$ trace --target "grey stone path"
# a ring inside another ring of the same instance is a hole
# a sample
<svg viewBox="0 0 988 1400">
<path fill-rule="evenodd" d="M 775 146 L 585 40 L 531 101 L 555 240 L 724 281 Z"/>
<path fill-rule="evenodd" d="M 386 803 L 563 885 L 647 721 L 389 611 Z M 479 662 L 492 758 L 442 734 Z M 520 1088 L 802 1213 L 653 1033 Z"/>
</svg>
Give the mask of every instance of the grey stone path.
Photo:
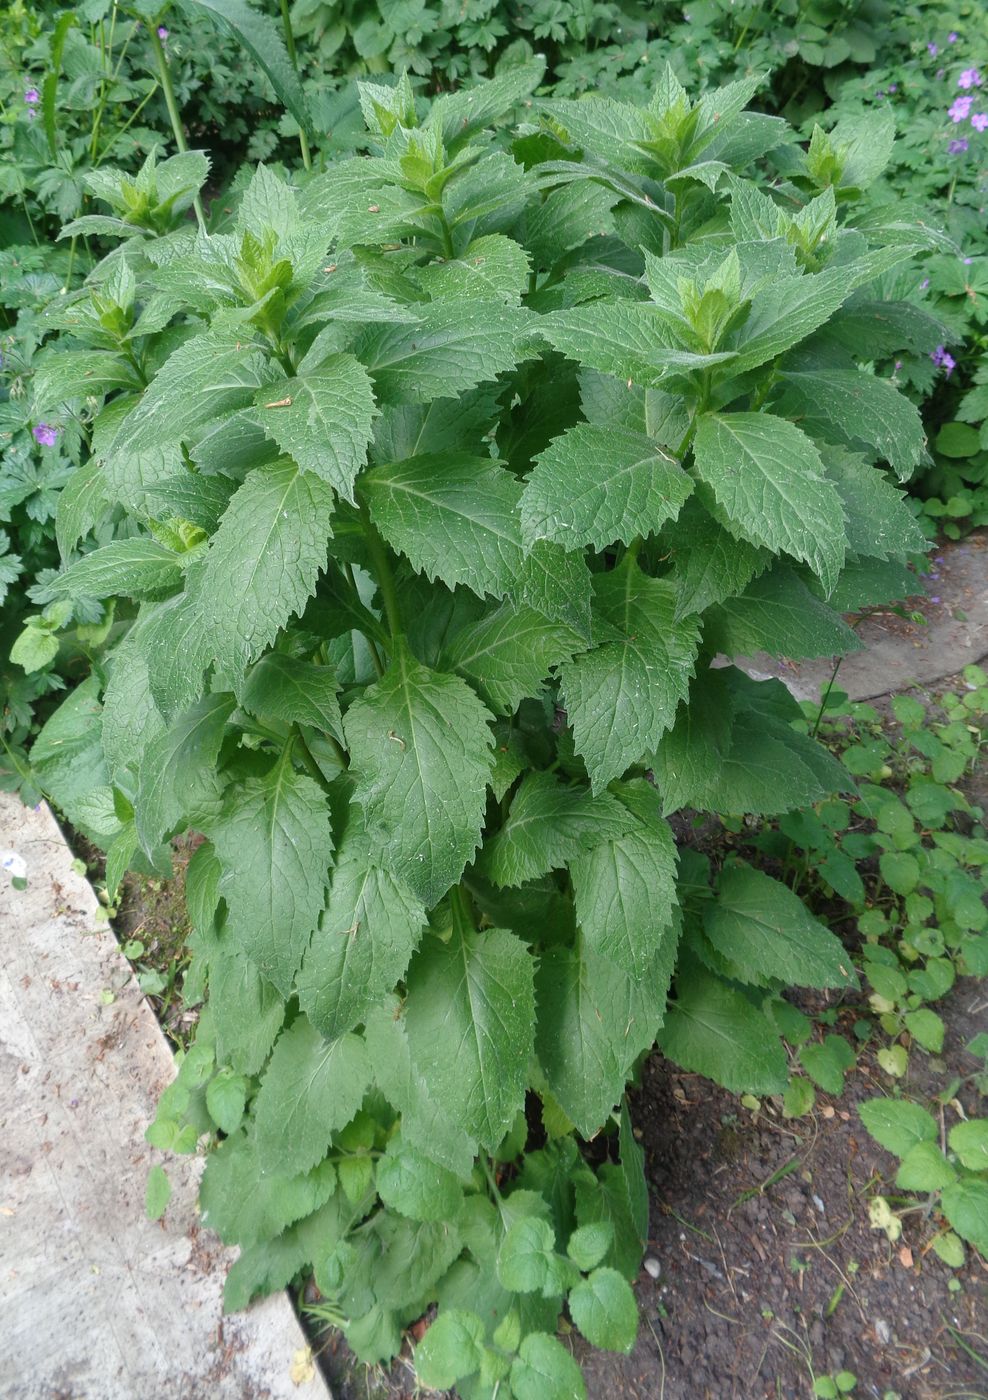
<svg viewBox="0 0 988 1400">
<path fill-rule="evenodd" d="M 929 598 L 913 600 L 913 605 L 927 616 L 927 625 L 908 623 L 890 613 L 875 614 L 856 628 L 866 648 L 843 659 L 835 684 L 853 700 L 865 700 L 910 689 L 914 685 L 930 685 L 988 657 L 988 531 L 978 531 L 965 540 L 937 551 L 944 563 L 936 565 L 937 577 L 927 580 Z M 826 659 L 784 665 L 763 654 L 741 662 L 749 673 L 759 678 L 770 675 L 780 677 L 798 699 L 817 700 L 830 679 L 834 664 Z"/>
<path fill-rule="evenodd" d="M 330 1400 L 327 1386 L 306 1362 L 304 1338 L 287 1296 L 281 1293 L 239 1316 L 222 1318 L 221 1295 L 225 1273 L 235 1255 L 199 1224 L 195 1206 L 199 1162 L 171 1157 L 166 1164 L 174 1192 L 163 1221 L 153 1225 L 144 1214 L 147 1167 L 160 1156 L 143 1142 L 158 1094 L 175 1072 L 170 1050 L 107 925 L 95 921 L 98 904 L 90 885 L 72 870 L 72 857 L 48 808 L 26 811 L 16 798 L 0 792 L 0 851 L 12 851 L 28 865 L 28 889 L 19 893 L 0 869 L 0 1398 L 12 1400 Z"/>
</svg>

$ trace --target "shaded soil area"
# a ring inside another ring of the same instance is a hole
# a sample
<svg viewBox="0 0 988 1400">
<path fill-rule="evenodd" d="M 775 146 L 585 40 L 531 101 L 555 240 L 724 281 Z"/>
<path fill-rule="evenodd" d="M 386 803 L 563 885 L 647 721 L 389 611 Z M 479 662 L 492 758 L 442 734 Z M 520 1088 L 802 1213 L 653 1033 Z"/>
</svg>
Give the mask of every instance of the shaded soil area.
<svg viewBox="0 0 988 1400">
<path fill-rule="evenodd" d="M 595 1351 L 572 1334 L 571 1343 L 584 1368 L 590 1400 L 711 1400 L 812 1397 L 814 1379 L 846 1370 L 857 1376 L 855 1395 L 906 1400 L 984 1400 L 988 1395 L 988 1267 L 970 1249 L 964 1269 L 952 1271 L 927 1247 L 934 1229 L 921 1210 L 905 1217 L 903 1237 L 894 1245 L 868 1224 L 868 1200 L 890 1188 L 897 1163 L 866 1134 L 855 1109 L 859 1101 L 888 1092 L 890 1082 L 865 1051 L 837 1100 L 820 1093 L 813 1113 L 798 1120 L 783 1120 L 778 1101 L 766 1101 L 756 1114 L 700 1076 L 685 1074 L 656 1054 L 649 1060 L 632 1099 L 633 1116 L 646 1156 L 651 1212 L 648 1262 L 660 1272 L 657 1280 L 643 1267 L 636 1285 L 642 1319 L 637 1344 L 628 1357 Z M 949 1027 L 943 1055 L 934 1059 L 914 1050 L 903 1090 L 913 1098 L 932 1096 L 952 1074 L 971 1075 L 979 1066 L 963 1047 L 988 1023 L 988 988 L 968 979 L 938 1006 Z M 313 1343 L 337 1400 L 411 1400 L 418 1395 L 411 1366 L 401 1357 L 387 1373 L 363 1368 L 337 1336 Z M 969 1116 L 988 1111 L 984 1099 L 969 1084 L 958 1095 Z"/>
<path fill-rule="evenodd" d="M 733 1396 L 798 1397 L 812 1394 L 813 1378 L 847 1369 L 857 1377 L 856 1395 L 923 1400 L 988 1396 L 988 1268 L 969 1250 L 967 1265 L 955 1273 L 925 1247 L 933 1231 L 921 1212 L 905 1217 L 903 1238 L 894 1246 L 868 1223 L 868 1200 L 888 1188 L 897 1164 L 864 1132 L 855 1108 L 863 1099 L 888 1092 L 889 1081 L 865 1052 L 838 1100 L 820 1094 L 811 1116 L 786 1122 L 769 1101 L 757 1115 L 741 1107 L 737 1099 L 653 1056 L 632 1105 L 645 1150 L 651 1203 L 650 1252 L 662 1271 L 656 1282 L 643 1270 L 637 1290 L 643 1318 L 638 1344 L 627 1359 L 588 1351 L 582 1356 L 590 1397 L 680 1400 Z M 988 1020 L 988 992 L 982 982 L 966 981 L 940 1007 L 949 1028 L 943 1055 L 934 1061 L 915 1050 L 904 1090 L 919 1099 L 938 1091 L 951 1074 L 970 1075 L 978 1066 L 963 1048 Z M 985 1102 L 970 1085 L 959 1094 L 968 1114 L 985 1113 Z"/>
</svg>

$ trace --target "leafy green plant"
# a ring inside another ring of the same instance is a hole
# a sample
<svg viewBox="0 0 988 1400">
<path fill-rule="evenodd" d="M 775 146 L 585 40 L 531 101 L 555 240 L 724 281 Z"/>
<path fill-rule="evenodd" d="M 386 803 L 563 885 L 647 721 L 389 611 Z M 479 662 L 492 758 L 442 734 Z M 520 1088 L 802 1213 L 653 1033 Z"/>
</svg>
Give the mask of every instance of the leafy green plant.
<svg viewBox="0 0 988 1400">
<path fill-rule="evenodd" d="M 988 1258 L 988 1119 L 967 1117 L 956 1097 L 963 1081 L 954 1080 L 938 1098 L 939 1118 L 923 1106 L 906 1098 L 873 1098 L 859 1105 L 860 1117 L 871 1136 L 884 1148 L 900 1159 L 894 1182 L 901 1191 L 925 1193 L 926 1199 L 922 1212 L 927 1218 L 937 1209 L 947 1223 L 931 1237 L 929 1246 L 951 1267 L 961 1267 L 965 1259 L 964 1240 Z M 883 1229 L 893 1242 L 901 1235 L 903 1217 L 916 1209 L 910 1198 L 878 1196 L 871 1203 L 872 1226 Z M 988 1064 L 988 1043 L 983 1035 L 968 1045 L 968 1053 L 983 1059 L 982 1071 L 969 1077 L 984 1080 L 984 1064 Z M 948 1127 L 944 1117 L 948 1111 L 955 1120 Z"/>
<path fill-rule="evenodd" d="M 768 815 L 818 802 L 849 781 L 782 686 L 709 665 L 716 653 L 834 654 L 857 644 L 836 608 L 882 588 L 923 540 L 887 470 L 908 476 L 924 450 L 916 408 L 855 359 L 892 323 L 922 328 L 923 312 L 876 300 L 875 282 L 920 245 L 874 220 L 859 228 L 843 191 L 865 186 L 881 162 L 843 144 L 789 155 L 793 178 L 775 196 L 745 172 L 791 136 L 782 120 L 746 111 L 756 79 L 693 100 L 667 71 L 647 109 L 606 99 L 542 101 L 508 146 L 488 129 L 541 82 L 543 64 L 530 62 L 472 90 L 437 97 L 421 122 L 410 83 L 360 86 L 373 153 L 287 179 L 263 165 L 251 175 L 223 232 L 160 227 L 161 200 L 198 179 L 195 154 L 158 167 L 154 194 L 100 220 L 120 244 L 51 318 L 59 335 L 41 384 L 68 413 L 84 394 L 101 400 L 71 497 L 58 505 L 63 568 L 45 584 L 52 603 L 94 599 L 115 612 L 92 674 L 47 722 L 31 752 L 38 779 L 75 824 L 106 848 L 109 895 L 133 859 L 167 867 L 170 837 L 190 827 L 204 834 L 185 877 L 194 951 L 185 991 L 207 997 L 197 1034 L 148 1134 L 159 1149 L 190 1152 L 215 1139 L 202 1185 L 204 1219 L 243 1250 L 226 1287 L 232 1308 L 313 1268 L 325 1311 L 368 1361 L 394 1355 L 404 1327 L 438 1300 L 440 1317 L 421 1357 L 423 1376 L 472 1396 L 584 1393 L 576 1366 L 553 1334 L 563 1305 L 590 1342 L 625 1350 L 635 1335 L 629 1293 L 647 1233 L 647 1197 L 623 1089 L 655 1038 L 669 1057 L 738 1091 L 781 1093 L 788 1079 L 785 988 L 854 986 L 845 949 L 782 882 L 739 860 L 709 878 L 678 855 L 668 817 L 682 808 Z M 802 192 L 826 156 L 832 188 Z"/>
<path fill-rule="evenodd" d="M 723 822 L 730 855 L 769 867 L 831 922 L 857 932 L 853 961 L 869 991 L 869 1008 L 889 1042 L 877 1050 L 878 1063 L 893 1082 L 906 1076 L 912 1046 L 934 1056 L 943 1049 L 945 1025 L 934 1005 L 948 995 L 958 975 L 983 976 L 988 972 L 988 909 L 982 900 L 988 853 L 981 810 L 962 789 L 981 761 L 988 713 L 988 678 L 980 667 L 968 666 L 963 673 L 963 690 L 940 694 L 935 703 L 924 703 L 913 694 L 893 698 L 891 725 L 869 704 L 849 702 L 845 694 L 831 688 L 822 707 L 805 703 L 805 726 L 824 741 L 858 783 L 856 792 L 786 814 L 753 830 L 738 820 Z M 857 1056 L 846 1037 L 828 1029 L 821 1042 L 812 1038 L 813 1019 L 787 1011 L 786 1038 L 796 1047 L 805 1076 L 791 1079 L 783 1106 L 790 1117 L 812 1111 L 816 1088 L 838 1095 Z M 864 1020 L 855 1027 L 866 1039 L 873 1031 Z M 831 1014 L 816 1017 L 828 1027 Z"/>
<path fill-rule="evenodd" d="M 894 367 L 896 377 L 917 402 L 924 402 L 932 460 L 918 475 L 913 488 L 929 535 L 941 532 L 953 538 L 988 521 L 988 439 L 985 428 L 986 279 L 984 175 L 988 146 L 988 101 L 985 97 L 988 27 L 982 15 L 903 12 L 896 22 L 900 42 L 891 46 L 890 59 L 863 77 L 843 82 L 829 117 L 884 110 L 901 132 L 894 156 L 869 198 L 884 200 L 892 195 L 918 214 L 924 204 L 942 219 L 954 244 L 923 257 L 911 270 L 910 299 L 926 305 L 943 325 L 940 341 L 926 353 L 898 355 Z"/>
</svg>

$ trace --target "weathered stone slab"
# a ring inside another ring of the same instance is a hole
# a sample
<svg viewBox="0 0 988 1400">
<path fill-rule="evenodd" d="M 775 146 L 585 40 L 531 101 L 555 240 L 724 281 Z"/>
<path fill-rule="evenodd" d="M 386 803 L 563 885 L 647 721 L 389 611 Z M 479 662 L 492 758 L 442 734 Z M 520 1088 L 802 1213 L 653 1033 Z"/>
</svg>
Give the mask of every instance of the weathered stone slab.
<svg viewBox="0 0 988 1400">
<path fill-rule="evenodd" d="M 72 856 L 48 808 L 28 810 L 16 798 L 0 792 L 0 851 L 13 851 L 27 864 L 28 888 L 19 893 L 0 870 L 0 1394 L 7 1400 L 286 1400 L 329 1400 L 329 1391 L 317 1371 L 295 1382 L 290 1370 L 306 1342 L 288 1298 L 282 1293 L 236 1317 L 222 1317 L 221 1288 L 234 1254 L 199 1223 L 195 1205 L 201 1161 L 170 1157 L 166 1165 L 174 1190 L 163 1221 L 151 1224 L 144 1214 L 147 1168 L 162 1157 L 143 1141 L 159 1093 L 175 1073 L 171 1052 L 108 926 L 95 921 L 98 903 L 90 885 L 72 869 Z"/>
<path fill-rule="evenodd" d="M 916 685 L 930 685 L 988 657 L 988 533 L 980 530 L 961 542 L 944 546 L 938 553 L 943 562 L 937 565 L 937 577 L 929 580 L 928 597 L 912 599 L 913 606 L 927 616 L 927 625 L 910 623 L 887 611 L 863 620 L 857 629 L 865 649 L 843 658 L 835 685 L 853 700 L 865 700 L 902 692 Z M 787 665 L 763 654 L 750 658 L 738 658 L 738 664 L 754 677 L 778 676 L 798 699 L 818 700 L 830 681 L 834 663 L 827 658 Z"/>
</svg>

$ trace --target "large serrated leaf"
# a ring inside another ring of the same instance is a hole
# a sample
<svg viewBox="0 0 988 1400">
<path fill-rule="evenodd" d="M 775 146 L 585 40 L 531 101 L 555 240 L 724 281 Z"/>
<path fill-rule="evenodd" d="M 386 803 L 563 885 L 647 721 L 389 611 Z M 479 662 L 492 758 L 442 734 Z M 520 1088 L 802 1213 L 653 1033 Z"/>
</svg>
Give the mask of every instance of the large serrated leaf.
<svg viewBox="0 0 988 1400">
<path fill-rule="evenodd" d="M 734 1093 L 773 1094 L 784 1091 L 787 1080 L 787 1064 L 784 1049 L 763 1013 L 732 986 L 692 965 L 677 981 L 677 997 L 667 1005 L 665 1022 L 659 1034 L 659 1045 L 667 1057 L 686 1070 L 705 1075 Z"/>
<path fill-rule="evenodd" d="M 521 940 L 504 930 L 492 929 L 477 933 L 457 920 L 448 944 L 431 938 L 415 957 L 409 972 L 405 1018 L 412 1062 L 434 1098 L 456 1124 L 489 1151 L 494 1151 L 523 1104 L 528 1066 L 533 1044 L 535 1019 L 532 958 Z"/>
<path fill-rule="evenodd" d="M 377 411 L 370 379 L 362 364 L 349 354 L 334 354 L 308 374 L 271 383 L 255 396 L 256 420 L 284 453 L 289 454 L 301 469 L 319 476 L 347 500 L 353 501 L 353 483 L 365 460 Z"/>
<path fill-rule="evenodd" d="M 144 850 L 149 855 L 209 783 L 226 724 L 234 709 L 233 697 L 227 694 L 212 694 L 191 707 L 168 729 L 158 735 L 146 748 L 140 761 L 137 809 L 137 831 Z"/>
<path fill-rule="evenodd" d="M 314 1024 L 330 1040 L 363 1022 L 369 1010 L 389 994 L 404 973 L 426 921 L 425 908 L 386 872 L 369 862 L 366 840 L 348 838 L 340 851 L 333 874 L 327 907 L 305 955 L 295 983 L 300 1004 Z"/>
<path fill-rule="evenodd" d="M 251 713 L 291 723 L 303 724 L 340 738 L 342 720 L 337 696 L 340 686 L 332 666 L 319 665 L 279 652 L 270 652 L 252 667 L 240 695 L 241 702 Z"/>
<path fill-rule="evenodd" d="M 614 789 L 617 796 L 637 820 L 624 835 L 604 841 L 569 862 L 577 917 L 588 947 L 613 961 L 628 974 L 642 977 L 653 962 L 657 946 L 669 932 L 675 897 L 676 848 L 671 829 L 662 817 L 660 796 L 646 780 L 641 779 Z"/>
<path fill-rule="evenodd" d="M 716 522 L 695 497 L 687 503 L 675 524 L 662 532 L 663 543 L 671 555 L 677 591 L 676 620 L 692 613 L 702 613 L 710 606 L 741 592 L 768 565 L 770 557 L 767 551 L 735 537 Z"/>
<path fill-rule="evenodd" d="M 335 1173 L 330 1165 L 302 1176 L 280 1170 L 272 1172 L 262 1170 L 256 1143 L 243 1132 L 238 1132 L 224 1140 L 209 1156 L 204 1173 L 200 1199 L 203 1221 L 227 1243 L 245 1245 L 272 1239 L 297 1220 L 317 1209 L 332 1195 L 335 1185 Z"/>
<path fill-rule="evenodd" d="M 789 554 L 808 563 L 831 591 L 845 559 L 846 541 L 842 503 L 834 485 L 826 479 L 820 455 L 813 442 L 792 423 L 765 413 L 703 414 L 698 423 L 694 443 L 696 472 L 712 491 L 723 525 L 751 543 Z"/>
<path fill-rule="evenodd" d="M 804 371 L 786 370 L 782 377 L 783 394 L 777 405 L 778 411 L 786 417 L 797 418 L 806 430 L 855 449 L 866 448 L 893 467 L 901 480 L 908 480 L 923 458 L 926 439 L 918 409 L 887 380 L 853 369 L 834 369 L 814 365 Z"/>
<path fill-rule="evenodd" d="M 182 581 L 181 559 L 174 551 L 154 540 L 137 537 L 130 539 L 113 541 L 83 556 L 52 580 L 50 587 L 55 596 L 74 597 L 85 596 L 101 599 L 113 596 L 128 596 L 140 599 L 157 599 L 178 588 Z"/>
<path fill-rule="evenodd" d="M 578 632 L 564 623 L 551 621 L 533 609 L 505 603 L 481 618 L 456 630 L 445 645 L 440 657 L 440 666 L 457 672 L 466 678 L 495 713 L 512 714 L 524 697 L 538 695 L 550 669 L 584 648 L 585 642 Z"/>
<path fill-rule="evenodd" d="M 640 385 L 654 386 L 673 375 L 697 369 L 706 369 L 734 360 L 734 353 L 727 352 L 702 355 L 670 346 L 664 315 L 656 305 L 625 301 L 616 301 L 551 313 L 539 319 L 538 330 L 555 348 L 580 364 Z"/>
<path fill-rule="evenodd" d="M 797 344 L 824 324 L 852 293 L 911 255 L 911 248 L 875 249 L 854 262 L 797 277 L 772 279 L 755 292 L 747 319 L 732 338 L 737 351 L 731 370 L 738 373 L 760 366 Z"/>
<path fill-rule="evenodd" d="M 524 354 L 524 340 L 532 325 L 529 311 L 495 302 L 461 298 L 416 307 L 421 320 L 413 325 L 379 325 L 363 329 L 352 349 L 370 371 L 382 400 L 391 404 L 427 403 L 436 398 L 455 396 L 478 385 L 513 367 Z"/>
<path fill-rule="evenodd" d="M 811 657 L 843 655 L 861 649 L 862 643 L 838 613 L 815 597 L 790 568 L 778 566 L 752 581 L 741 595 L 724 601 L 706 614 L 704 636 L 706 644 L 730 656 L 747 655 L 763 650 L 774 656 L 796 660 Z"/>
<path fill-rule="evenodd" d="M 881 471 L 846 452 L 824 449 L 822 455 L 827 474 L 833 481 L 844 506 L 849 549 L 860 555 L 881 559 L 906 559 L 910 554 L 925 553 L 929 546 L 907 504 L 906 499 Z"/>
<path fill-rule="evenodd" d="M 196 429 L 221 415 L 250 405 L 258 388 L 280 376 L 258 347 L 247 340 L 239 341 L 234 330 L 209 329 L 191 337 L 173 351 L 122 424 L 106 453 L 114 460 L 194 437 Z"/>
<path fill-rule="evenodd" d="M 291 616 L 300 613 L 313 593 L 318 573 L 325 566 L 334 502 L 333 489 L 311 473 L 302 473 L 292 461 L 253 469 L 233 497 L 212 540 L 194 596 L 205 634 L 220 664 L 236 672 L 273 641 Z"/>
<path fill-rule="evenodd" d="M 281 1034 L 261 1084 L 255 1107 L 258 1155 L 262 1169 L 288 1176 L 310 1171 L 323 1157 L 334 1133 L 345 1127 L 358 1111 L 371 1074 L 364 1041 L 351 1033 L 331 1042 L 324 1039 L 306 1017 L 300 1014 L 288 1029 Z"/>
<path fill-rule="evenodd" d="M 791 985 L 829 988 L 854 986 L 857 980 L 851 969 L 851 961 L 839 940 L 824 925 L 810 915 L 803 902 L 787 886 L 743 862 L 729 865 L 722 874 L 715 901 L 704 909 L 704 932 L 716 951 L 745 972 L 755 982 L 775 979 Z"/>
<path fill-rule="evenodd" d="M 630 1067 L 639 1053 L 651 1045 L 661 1021 L 663 1001 L 650 976 L 632 975 L 587 946 L 587 939 L 581 936 L 573 947 L 549 948 L 542 956 L 536 981 L 538 1012 L 536 1049 L 551 1092 L 578 1130 L 586 1137 L 592 1137 L 621 1098 Z"/>
<path fill-rule="evenodd" d="M 619 569 L 594 577 L 594 614 L 606 628 L 601 644 L 566 663 L 561 667 L 562 693 L 577 751 L 584 759 L 595 793 L 655 749 L 663 732 L 672 726 L 679 703 L 687 697 L 699 645 L 698 619 L 689 616 L 676 621 L 676 588 L 670 581 L 650 578 L 628 557 Z"/>
<path fill-rule="evenodd" d="M 463 583 L 481 596 L 488 593 L 501 597 L 516 584 L 524 559 L 517 508 L 521 488 L 511 473 L 492 460 L 458 452 L 436 454 L 424 454 L 374 468 L 362 477 L 361 494 L 368 502 L 374 523 L 391 546 L 407 555 L 414 567 L 432 579 L 441 578 L 450 588 Z"/>
<path fill-rule="evenodd" d="M 608 792 L 594 797 L 585 787 L 564 785 L 549 773 L 531 772 L 526 775 L 514 796 L 505 824 L 485 845 L 479 864 L 480 870 L 498 886 L 518 885 L 566 865 L 568 861 L 602 841 L 619 837 L 633 826 L 634 817 Z"/>
<path fill-rule="evenodd" d="M 802 717 L 798 705 L 778 682 L 749 682 L 750 691 L 737 673 L 711 670 L 699 675 L 673 729 L 664 735 L 655 754 L 654 771 L 666 815 L 685 806 L 723 813 L 773 815 L 807 805 L 849 787 L 847 772 L 824 748 L 791 727 L 791 721 Z"/>
<path fill-rule="evenodd" d="M 521 498 L 522 531 L 527 542 L 550 538 L 570 550 L 589 545 L 600 551 L 618 539 L 628 544 L 637 536 L 656 532 L 665 521 L 676 516 L 694 487 L 692 481 L 672 457 L 662 451 L 653 439 L 617 429 L 578 423 L 539 455 Z"/>
<path fill-rule="evenodd" d="M 351 706 L 343 722 L 355 781 L 354 798 L 362 807 L 373 859 L 387 869 L 430 909 L 456 881 L 479 844 L 486 799 L 486 788 L 493 760 L 490 714 L 467 684 L 458 677 L 433 671 L 417 662 L 404 644 L 399 644 L 384 676 Z"/>
<path fill-rule="evenodd" d="M 94 456 L 86 464 L 76 468 L 66 484 L 59 493 L 56 508 L 56 541 L 63 560 L 103 517 L 110 507 L 101 463 Z"/>
<path fill-rule="evenodd" d="M 329 809 L 323 791 L 314 780 L 293 770 L 288 749 L 266 775 L 243 780 L 230 789 L 220 815 L 209 832 L 224 870 L 221 886 L 229 911 L 225 934 L 287 998 L 324 904 L 333 852 Z"/>
<path fill-rule="evenodd" d="M 376 1082 L 382 1093 L 401 1115 L 403 1136 L 433 1160 L 465 1179 L 470 1177 L 478 1145 L 462 1128 L 452 1122 L 445 1106 L 437 1094 L 443 1087 L 429 1084 L 412 1061 L 404 1019 L 396 999 L 392 997 L 385 1005 L 370 1012 L 365 1025 L 365 1038 Z"/>
</svg>

